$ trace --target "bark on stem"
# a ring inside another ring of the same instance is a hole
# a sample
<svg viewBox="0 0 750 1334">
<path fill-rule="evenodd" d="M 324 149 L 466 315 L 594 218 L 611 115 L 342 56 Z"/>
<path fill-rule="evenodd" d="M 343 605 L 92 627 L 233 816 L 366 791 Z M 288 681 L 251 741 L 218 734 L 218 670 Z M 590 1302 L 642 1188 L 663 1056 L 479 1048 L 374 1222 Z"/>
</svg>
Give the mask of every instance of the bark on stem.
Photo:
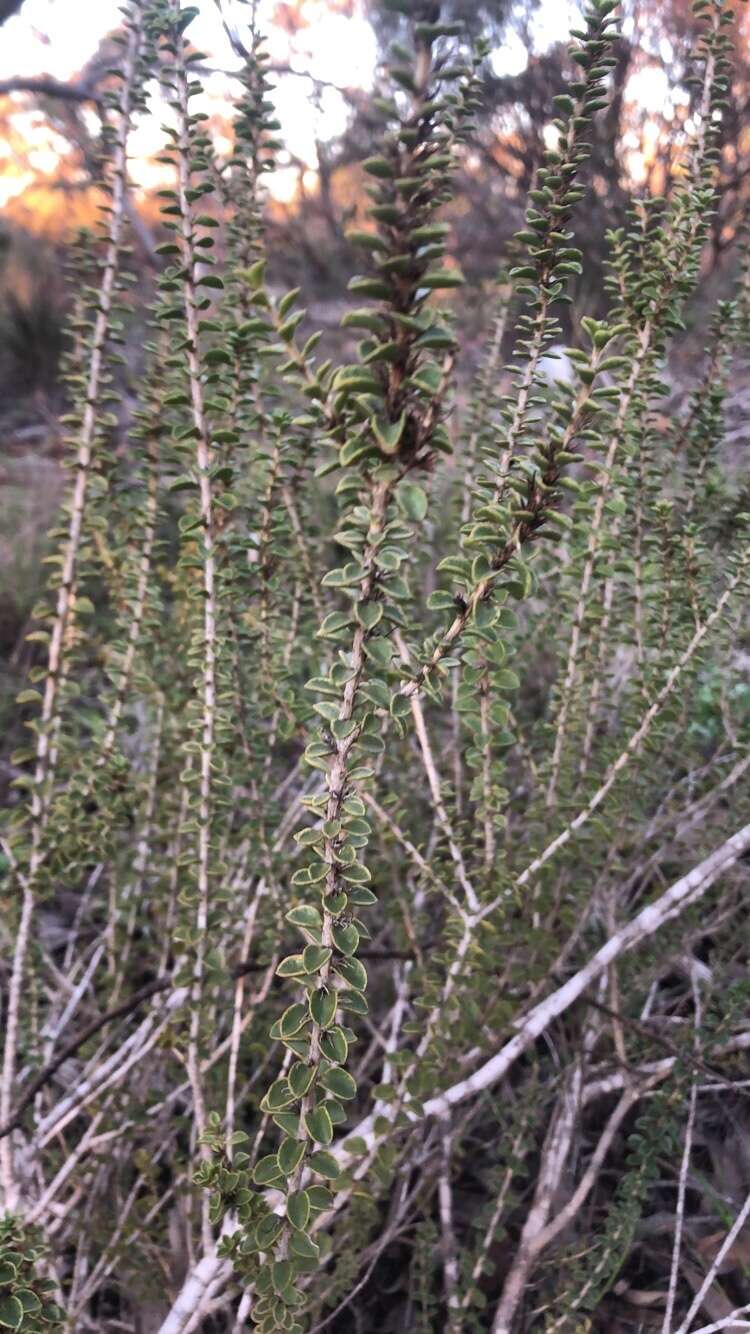
<svg viewBox="0 0 750 1334">
<path fill-rule="evenodd" d="M 185 67 L 182 37 L 176 42 L 175 79 L 178 106 L 177 181 L 180 210 L 180 238 L 184 275 L 184 303 L 187 340 L 187 368 L 192 414 L 196 435 L 196 459 L 199 482 L 203 567 L 203 608 L 202 723 L 200 765 L 198 855 L 198 899 L 196 915 L 196 939 L 187 1065 L 192 1091 L 198 1143 L 206 1126 L 206 1111 L 201 1074 L 199 1049 L 210 895 L 210 866 L 213 806 L 213 771 L 216 716 L 216 645 L 217 625 L 214 499 L 211 478 L 211 440 L 205 402 L 200 351 L 195 223 L 190 162 L 191 146 L 188 75 Z M 212 1242 L 206 1202 L 203 1211 L 204 1247 Z M 179 0 L 171 0 L 171 15 L 177 24 L 181 13 Z M 208 1157 L 206 1146 L 201 1146 L 201 1157 Z"/>
</svg>

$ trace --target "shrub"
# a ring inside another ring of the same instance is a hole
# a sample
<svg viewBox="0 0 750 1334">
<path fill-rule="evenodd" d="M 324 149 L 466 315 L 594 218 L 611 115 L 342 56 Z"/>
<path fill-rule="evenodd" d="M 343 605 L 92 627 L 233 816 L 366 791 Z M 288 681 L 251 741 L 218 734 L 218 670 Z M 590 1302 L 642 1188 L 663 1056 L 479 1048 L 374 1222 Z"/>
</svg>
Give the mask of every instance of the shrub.
<svg viewBox="0 0 750 1334">
<path fill-rule="evenodd" d="M 298 294 L 269 291 L 263 242 L 263 181 L 277 145 L 262 37 L 250 40 L 232 157 L 220 162 L 195 98 L 201 57 L 188 42 L 194 10 L 174 0 L 130 0 L 118 92 L 111 95 L 109 168 L 97 284 L 82 291 L 71 374 L 71 489 L 32 639 L 47 651 L 19 700 L 31 734 L 4 847 L 16 942 L 9 972 L 0 1128 L 7 1229 L 35 1228 L 34 1274 L 53 1278 L 70 1328 L 243 1329 L 575 1330 L 612 1328 L 621 1271 L 665 1287 L 664 1329 L 687 1330 L 704 1299 L 683 1256 L 693 1235 L 695 1129 L 717 1086 L 733 1089 L 748 990 L 737 973 L 742 859 L 749 849 L 746 667 L 747 522 L 721 457 L 723 402 L 748 323 L 744 276 L 709 328 L 703 379 L 665 437 L 659 419 L 666 356 L 696 282 L 710 214 L 732 9 L 721 0 L 699 0 L 695 116 L 667 199 L 644 199 L 610 243 L 608 319 L 583 318 L 570 383 L 543 373 L 569 283 L 586 262 L 569 227 L 591 122 L 605 107 L 617 24 L 615 0 L 590 0 L 572 50 L 580 75 L 557 101 L 556 146 L 547 150 L 517 243 L 526 253 L 498 294 L 486 356 L 463 426 L 451 415 L 462 283 L 440 215 L 476 104 L 481 45 L 470 55 L 431 3 L 388 3 L 413 18 L 411 47 L 394 46 L 387 85 L 374 97 L 368 216 L 352 237 L 365 258 L 343 324 L 361 339 L 352 364 L 320 363 Z M 156 70 L 166 99 L 163 273 L 128 451 L 108 451 L 120 305 L 127 307 L 125 204 L 128 132 Z M 661 1209 L 674 1215 L 665 1243 L 638 1249 L 640 1219 Z M 11 1292 L 0 1300 L 0 1325 L 31 1329 L 30 1319 Z M 739 1208 L 720 1222 L 732 1242 L 748 1212 Z M 502 370 L 504 327 L 517 330 L 512 362 Z"/>
<path fill-rule="evenodd" d="M 67 314 L 64 287 L 59 275 L 60 262 L 58 254 L 37 239 L 33 247 L 28 237 L 10 230 L 0 233 L 0 380 L 6 405 L 21 396 L 33 394 L 42 399 L 53 396 L 64 348 L 65 323 Z"/>
</svg>

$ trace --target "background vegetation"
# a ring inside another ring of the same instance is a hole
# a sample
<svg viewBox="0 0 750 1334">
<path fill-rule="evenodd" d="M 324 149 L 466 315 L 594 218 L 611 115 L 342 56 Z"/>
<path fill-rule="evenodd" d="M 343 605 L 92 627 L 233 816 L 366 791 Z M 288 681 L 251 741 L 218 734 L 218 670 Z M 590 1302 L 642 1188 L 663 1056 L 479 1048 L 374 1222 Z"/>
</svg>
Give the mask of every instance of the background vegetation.
<svg viewBox="0 0 750 1334">
<path fill-rule="evenodd" d="M 32 97 L 61 139 L 58 182 L 99 208 L 96 227 L 31 242 L 18 201 L 9 209 L 3 267 L 4 493 L 2 637 L 5 813 L 2 844 L 4 1057 L 0 1093 L 0 1328 L 157 1331 L 630 1331 L 694 1334 L 750 1328 L 747 1028 L 748 510 L 743 408 L 748 334 L 744 13 L 722 0 L 633 12 L 611 0 L 590 0 L 566 47 L 535 50 L 534 7 L 385 0 L 370 13 L 380 55 L 375 88 L 334 89 L 346 109 L 342 132 L 319 140 L 315 164 L 287 160 L 274 102 L 310 16 L 303 6 L 276 6 L 269 18 L 289 36 L 289 62 L 272 58 L 256 6 L 236 6 L 224 29 L 239 68 L 219 121 L 203 108 L 214 57 L 190 42 L 202 9 L 172 0 L 128 0 L 121 28 L 71 84 L 23 79 L 3 88 L 9 133 Z M 668 52 L 672 91 L 661 114 L 637 110 L 633 83 L 657 52 Z M 135 133 L 155 135 L 152 192 L 133 189 Z M 532 55 L 519 75 L 499 74 L 496 55 L 519 32 Z M 285 201 L 278 188 L 279 165 L 299 175 Z"/>
</svg>

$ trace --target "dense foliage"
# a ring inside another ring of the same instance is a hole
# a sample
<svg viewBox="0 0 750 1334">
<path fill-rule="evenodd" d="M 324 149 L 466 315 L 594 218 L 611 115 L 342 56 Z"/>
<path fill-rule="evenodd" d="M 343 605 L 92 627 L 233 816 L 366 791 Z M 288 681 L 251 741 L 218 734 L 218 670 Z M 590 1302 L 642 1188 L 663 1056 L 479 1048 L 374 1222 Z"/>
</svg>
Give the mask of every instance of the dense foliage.
<svg viewBox="0 0 750 1334">
<path fill-rule="evenodd" d="M 28 729 L 3 843 L 12 951 L 8 953 L 0 1121 L 0 1327 L 25 1330 L 495 1331 L 732 1328 L 732 1307 L 750 1309 L 746 1271 L 731 1264 L 750 1206 L 712 1178 L 711 1143 L 742 1128 L 747 1009 L 741 869 L 749 849 L 748 502 L 723 443 L 725 395 L 748 338 L 746 264 L 706 333 L 705 371 L 683 413 L 663 427 L 664 365 L 695 284 L 712 215 L 731 5 L 697 0 L 696 112 L 665 198 L 645 198 L 608 242 L 607 319 L 582 318 L 569 379 L 547 374 L 568 289 L 587 264 L 570 227 L 593 123 L 606 106 L 617 30 L 617 0 L 589 0 L 571 52 L 574 66 L 515 247 L 519 258 L 487 314 L 487 352 L 466 410 L 454 403 L 463 282 L 441 214 L 477 102 L 477 70 L 486 50 L 428 0 L 387 0 L 400 31 L 373 106 L 368 214 L 349 238 L 365 257 L 343 323 L 359 342 L 351 364 L 321 362 L 296 291 L 278 294 L 266 283 L 262 184 L 278 146 L 262 38 L 249 17 L 232 155 L 222 160 L 196 103 L 202 55 L 189 45 L 194 8 L 174 0 L 128 0 L 117 94 L 110 97 L 102 231 L 77 256 L 68 366 L 71 487 L 50 556 L 49 596 L 34 609 L 32 682 L 18 698 Z M 125 381 L 117 351 L 133 315 L 126 210 L 129 131 L 157 91 L 166 107 L 163 271 L 126 448 L 112 448 Z"/>
</svg>

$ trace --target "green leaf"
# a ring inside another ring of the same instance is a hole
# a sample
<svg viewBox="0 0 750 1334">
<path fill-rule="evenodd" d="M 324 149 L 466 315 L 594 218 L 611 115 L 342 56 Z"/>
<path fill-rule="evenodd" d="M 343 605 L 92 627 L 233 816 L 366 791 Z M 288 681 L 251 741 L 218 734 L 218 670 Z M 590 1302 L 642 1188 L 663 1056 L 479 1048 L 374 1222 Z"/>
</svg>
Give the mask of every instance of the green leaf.
<svg viewBox="0 0 750 1334">
<path fill-rule="evenodd" d="M 334 1022 L 338 1003 L 337 992 L 322 988 L 313 992 L 309 1000 L 310 1013 L 314 1021 L 322 1028 L 327 1028 Z"/>
<path fill-rule="evenodd" d="M 305 1147 L 305 1141 L 287 1139 L 281 1144 L 278 1154 L 278 1162 L 281 1172 L 286 1176 L 291 1175 L 296 1169 L 304 1155 Z"/>
<path fill-rule="evenodd" d="M 301 289 L 297 287 L 286 293 L 281 299 L 278 306 L 278 313 L 282 320 L 286 317 L 287 313 L 291 309 L 300 293 Z"/>
<path fill-rule="evenodd" d="M 281 1017 L 279 1026 L 282 1038 L 290 1038 L 299 1033 L 305 1023 L 309 1022 L 308 1006 L 301 1003 L 296 1003 L 287 1009 Z"/>
<path fill-rule="evenodd" d="M 295 1098 L 288 1081 L 286 1078 L 280 1078 L 273 1083 L 261 1103 L 262 1110 L 272 1113 L 277 1111 L 281 1111 L 295 1102 Z"/>
<path fill-rule="evenodd" d="M 343 1124 L 346 1120 L 346 1114 L 340 1102 L 332 1097 L 328 1097 L 323 1105 L 329 1112 L 333 1126 Z"/>
<path fill-rule="evenodd" d="M 463 274 L 457 269 L 442 269 L 427 272 L 419 281 L 421 286 L 435 290 L 457 288 L 465 285 L 466 280 Z"/>
<path fill-rule="evenodd" d="M 294 1277 L 294 1272 L 293 1267 L 287 1259 L 273 1262 L 271 1273 L 273 1286 L 276 1292 L 280 1294 L 284 1292 L 290 1285 Z"/>
<path fill-rule="evenodd" d="M 310 1168 L 316 1173 L 326 1179 L 335 1180 L 340 1174 L 340 1169 L 336 1160 L 330 1153 L 320 1150 L 312 1154 L 308 1161 Z"/>
<path fill-rule="evenodd" d="M 189 5 L 180 12 L 179 16 L 174 19 L 174 26 L 180 34 L 184 34 L 187 28 L 200 13 L 198 5 Z"/>
<path fill-rule="evenodd" d="M 341 320 L 341 327 L 363 328 L 379 336 L 383 333 L 384 321 L 383 313 L 374 308 L 358 308 L 346 313 Z"/>
<path fill-rule="evenodd" d="M 258 291 L 264 284 L 267 260 L 261 258 L 249 268 L 237 270 L 237 276 L 248 284 L 252 291 Z"/>
<path fill-rule="evenodd" d="M 255 1238 L 258 1249 L 266 1251 L 271 1249 L 283 1229 L 284 1223 L 282 1218 L 272 1212 L 262 1219 L 258 1224 L 255 1230 Z"/>
<path fill-rule="evenodd" d="M 344 629 L 348 627 L 350 620 L 349 614 L 342 612 L 332 612 L 325 617 L 318 632 L 319 637 L 326 637 L 338 634 Z"/>
<path fill-rule="evenodd" d="M 320 1252 L 319 1246 L 304 1232 L 300 1230 L 295 1230 L 292 1234 L 290 1240 L 290 1250 L 292 1254 L 300 1257 L 306 1259 L 314 1260 L 318 1259 Z"/>
<path fill-rule="evenodd" d="M 399 507 L 407 518 L 421 522 L 425 518 L 428 508 L 428 498 L 422 487 L 414 483 L 403 482 L 396 492 L 396 497 Z"/>
<path fill-rule="evenodd" d="M 300 1116 L 289 1112 L 279 1112 L 273 1115 L 273 1121 L 277 1126 L 285 1135 L 294 1140 L 298 1139 L 300 1131 Z"/>
<path fill-rule="evenodd" d="M 338 1063 L 342 1063 L 346 1060 L 348 1051 L 348 1044 L 343 1031 L 340 1027 L 335 1027 L 321 1034 L 320 1044 L 321 1050 L 327 1058 Z"/>
<path fill-rule="evenodd" d="M 319 971 L 331 957 L 332 951 L 330 947 L 326 947 L 310 944 L 303 951 L 303 959 L 306 971 L 309 974 Z"/>
<path fill-rule="evenodd" d="M 493 676 L 494 683 L 497 688 L 503 690 L 516 690 L 520 688 L 520 680 L 517 674 L 509 668 L 503 668 L 496 672 Z"/>
<path fill-rule="evenodd" d="M 348 892 L 350 902 L 354 905 L 360 907 L 371 906 L 377 903 L 377 897 L 370 889 L 365 886 L 355 885 Z"/>
<path fill-rule="evenodd" d="M 304 963 L 303 955 L 300 953 L 285 957 L 278 965 L 276 971 L 276 975 L 282 977 L 287 977 L 302 976 L 306 974 L 307 970 Z"/>
<path fill-rule="evenodd" d="M 389 456 L 395 455 L 398 450 L 403 434 L 406 422 L 406 414 L 404 411 L 396 423 L 391 422 L 383 417 L 375 416 L 370 419 L 370 426 L 377 442 L 382 452 Z"/>
<path fill-rule="evenodd" d="M 370 250 L 380 251 L 387 250 L 387 244 L 377 232 L 366 231 L 359 229 L 350 229 L 345 232 L 345 240 L 350 244 L 363 247 Z"/>
<path fill-rule="evenodd" d="M 41 1314 L 41 1318 L 44 1322 L 49 1324 L 60 1323 L 65 1320 L 65 1313 L 61 1307 L 55 1303 L 44 1304 Z"/>
<path fill-rule="evenodd" d="M 425 364 L 419 368 L 411 378 L 411 383 L 417 388 L 431 396 L 436 395 L 440 389 L 442 376 L 438 367 L 433 364 Z"/>
<path fill-rule="evenodd" d="M 362 963 L 354 958 L 344 958 L 336 961 L 335 969 L 348 984 L 357 991 L 365 991 L 367 984 L 367 973 Z"/>
<path fill-rule="evenodd" d="M 307 1190 L 312 1208 L 320 1212 L 330 1208 L 333 1202 L 333 1196 L 329 1189 L 319 1184 L 307 1186 Z"/>
<path fill-rule="evenodd" d="M 301 1063 L 296 1063 L 291 1069 L 288 1077 L 291 1088 L 297 1097 L 301 1098 L 307 1093 L 315 1077 L 315 1068 Z"/>
<path fill-rule="evenodd" d="M 321 1076 L 321 1083 L 326 1089 L 337 1097 L 346 1100 L 355 1099 L 357 1092 L 356 1082 L 348 1072 L 337 1065 L 325 1070 Z"/>
<path fill-rule="evenodd" d="M 372 442 L 367 438 L 361 435 L 355 435 L 343 445 L 339 453 L 339 463 L 342 468 L 348 468 L 366 455 L 373 452 Z"/>
<path fill-rule="evenodd" d="M 360 692 L 365 699 L 388 711 L 390 707 L 390 691 L 383 681 L 373 680 L 368 682 L 360 688 Z"/>
<path fill-rule="evenodd" d="M 392 179 L 395 173 L 390 163 L 383 156 L 373 156 L 364 160 L 361 165 L 364 171 L 369 174 L 381 179 Z"/>
<path fill-rule="evenodd" d="M 322 919 L 318 909 L 310 905 L 301 905 L 289 911 L 286 915 L 286 921 L 292 925 L 305 929 L 320 930 L 322 927 Z"/>
<path fill-rule="evenodd" d="M 392 293 L 388 283 L 379 278 L 365 275 L 356 275 L 347 284 L 348 290 L 368 298 L 387 300 Z"/>
<path fill-rule="evenodd" d="M 291 1193 L 287 1200 L 287 1217 L 292 1226 L 302 1232 L 307 1226 L 310 1215 L 310 1201 L 306 1191 L 301 1190 Z"/>
<path fill-rule="evenodd" d="M 378 390 L 378 382 L 373 373 L 359 364 L 353 364 L 342 367 L 334 380 L 334 389 L 339 390 L 374 392 Z"/>
<path fill-rule="evenodd" d="M 367 1143 L 365 1139 L 359 1136 L 352 1136 L 345 1141 L 343 1146 L 346 1152 L 354 1156 L 360 1156 L 365 1154 L 367 1150 Z"/>
<path fill-rule="evenodd" d="M 389 640 L 382 638 L 378 638 L 369 640 L 366 647 L 366 651 L 368 658 L 375 662 L 378 667 L 384 670 L 389 667 L 393 653 L 393 648 Z"/>
<path fill-rule="evenodd" d="M 421 243 L 426 243 L 443 240 L 450 234 L 451 228 L 449 224 L 437 222 L 419 227 L 413 230 L 410 234 L 410 240 Z"/>
<path fill-rule="evenodd" d="M 331 1143 L 333 1138 L 333 1128 L 330 1116 L 325 1106 L 321 1105 L 308 1112 L 305 1118 L 305 1124 L 310 1136 L 314 1141 L 327 1145 Z"/>
<path fill-rule="evenodd" d="M 268 1185 L 280 1179 L 283 1174 L 276 1154 L 272 1154 L 261 1158 L 256 1165 L 253 1174 L 253 1179 L 256 1184 L 261 1185 Z"/>
<path fill-rule="evenodd" d="M 370 631 L 379 623 L 383 616 L 384 610 L 382 603 L 378 602 L 362 602 L 356 605 L 355 610 L 358 622 L 367 630 Z"/>
<path fill-rule="evenodd" d="M 40 1310 L 42 1304 L 37 1294 L 29 1288 L 17 1289 L 13 1295 L 21 1302 L 25 1313 L 35 1313 Z"/>
<path fill-rule="evenodd" d="M 357 929 L 354 925 L 350 924 L 345 926 L 333 926 L 332 933 L 334 943 L 337 949 L 346 955 L 353 955 L 356 951 L 359 941 L 359 933 Z"/>
<path fill-rule="evenodd" d="M 13 1295 L 0 1298 L 0 1327 L 7 1328 L 15 1330 L 20 1328 L 24 1317 L 24 1309 L 22 1303 Z"/>
</svg>

